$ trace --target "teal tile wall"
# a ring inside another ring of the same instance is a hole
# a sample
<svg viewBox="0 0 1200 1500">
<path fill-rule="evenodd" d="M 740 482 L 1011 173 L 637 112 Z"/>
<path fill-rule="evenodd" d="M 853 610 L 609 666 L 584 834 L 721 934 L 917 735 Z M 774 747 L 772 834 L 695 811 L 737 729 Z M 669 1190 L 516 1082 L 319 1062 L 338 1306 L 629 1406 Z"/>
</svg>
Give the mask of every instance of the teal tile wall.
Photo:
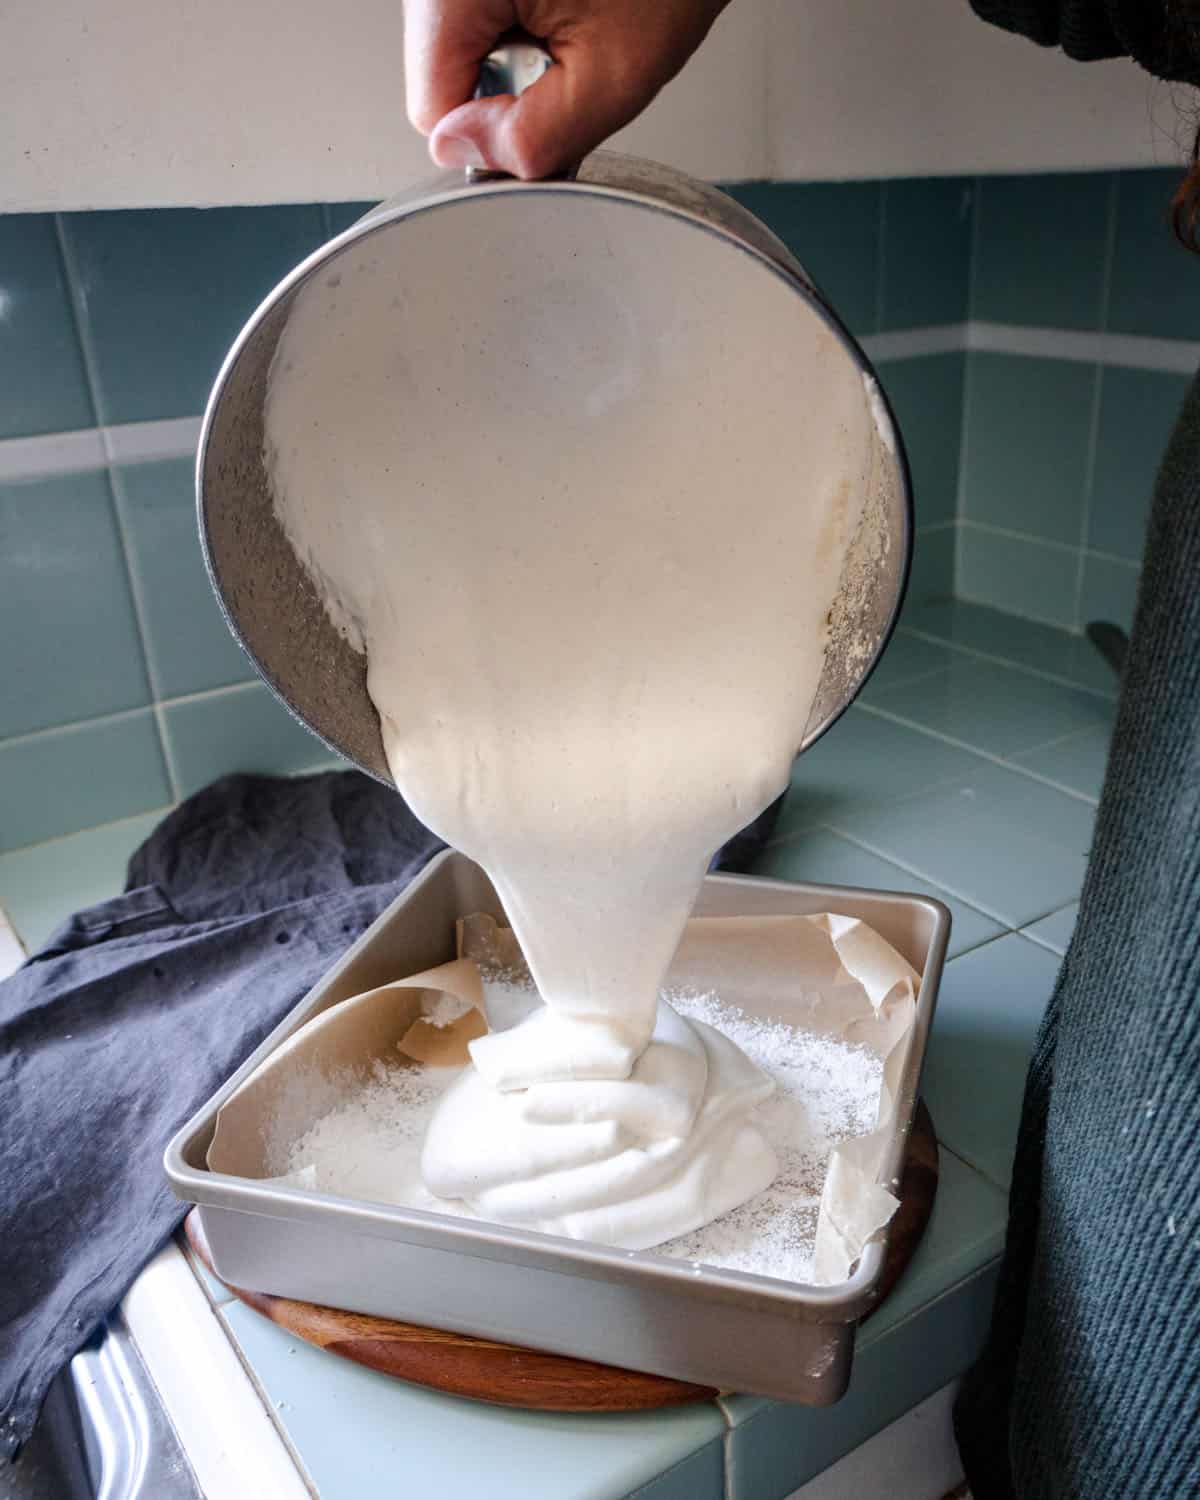
<svg viewBox="0 0 1200 1500">
<path fill-rule="evenodd" d="M 734 185 L 728 190 L 773 229 L 809 271 L 853 333 L 860 337 L 963 323 L 968 305 L 973 183 L 966 178 L 820 184 L 752 183 Z M 918 604 L 948 597 L 953 593 L 957 499 L 965 355 L 954 352 L 879 359 L 879 372 L 902 428 L 912 471 L 918 532 L 909 595 Z"/>
<path fill-rule="evenodd" d="M 1138 568 L 1157 467 L 1186 388 L 1200 330 L 1200 261 L 1176 244 L 1169 228 L 1169 203 L 1181 172 L 1168 170 L 989 178 L 978 183 L 970 304 L 971 324 L 1020 328 L 1030 352 L 1019 354 L 972 350 L 967 361 L 955 594 L 965 599 L 1078 631 L 1091 619 L 1106 618 L 1127 626 L 1132 618 Z M 1071 344 L 1070 334 L 1093 336 Z M 1176 352 L 1167 341 L 1187 341 Z"/>
<path fill-rule="evenodd" d="M 1080 562 L 1076 549 L 1064 546 L 1053 546 L 1025 537 L 980 531 L 967 523 L 960 530 L 955 586 L 957 594 L 965 599 L 1072 630 L 1078 617 Z"/>
<path fill-rule="evenodd" d="M 979 181 L 977 245 L 973 268 L 973 316 L 1003 323 L 1095 330 L 1102 326 L 1106 267 L 1104 249 L 1114 184 L 1112 174 L 1055 174 L 988 177 Z"/>
<path fill-rule="evenodd" d="M 1008 757 L 1089 728 L 1110 726 L 1114 710 L 1112 702 L 1084 689 L 1074 689 L 1033 676 L 1020 668 L 951 655 L 945 666 L 918 678 L 883 687 L 869 696 L 871 706 L 970 747 Z"/>
<path fill-rule="evenodd" d="M 916 536 L 906 601 L 910 608 L 946 600 L 952 597 L 955 587 L 957 548 L 957 526 L 952 522 L 941 528 Z"/>
<path fill-rule="evenodd" d="M 0 742 L 0 852 L 149 810 L 166 807 L 172 799 L 152 709 L 144 710 Z"/>
<path fill-rule="evenodd" d="M 878 182 L 806 184 L 754 183 L 731 185 L 730 194 L 764 221 L 783 240 L 831 302 L 851 331 L 858 336 L 875 333 L 880 328 L 879 299 L 882 226 L 882 189 Z"/>
<path fill-rule="evenodd" d="M 963 178 L 895 180 L 882 185 L 883 258 L 880 279 L 879 328 L 884 331 L 958 323 L 967 315 L 974 184 Z"/>
<path fill-rule="evenodd" d="M 1132 624 L 1136 602 L 1139 572 L 1138 566 L 1121 560 L 1093 554 L 1085 555 L 1081 585 L 1079 614 L 1082 620 L 1111 621 L 1128 630 Z"/>
<path fill-rule="evenodd" d="M 83 334 L 92 357 L 100 421 L 114 423 L 193 415 L 202 410 L 214 376 L 240 326 L 277 281 L 326 237 L 324 218 L 316 205 L 268 208 L 172 209 L 68 214 L 61 217 L 64 242 Z"/>
<path fill-rule="evenodd" d="M 341 233 L 356 222 L 375 205 L 366 201 L 351 201 L 324 205 L 328 235 L 333 236 Z"/>
<path fill-rule="evenodd" d="M 54 220 L 49 215 L 16 215 L 0 218 L 0 398 L 0 438 L 90 427 L 95 420 L 66 283 Z"/>
<path fill-rule="evenodd" d="M 172 698 L 245 681 L 254 675 L 252 666 L 226 626 L 205 572 L 197 534 L 192 461 L 180 459 L 163 462 L 121 466 L 113 470 L 113 485 L 125 530 L 132 573 L 140 593 L 148 665 L 156 697 Z"/>
<path fill-rule="evenodd" d="M 1182 174 L 1176 169 L 1116 173 L 1115 214 L 1107 327 L 1117 332 L 1192 339 L 1200 335 L 1200 264 L 1175 241 L 1169 226 L 1170 201 Z"/>
<path fill-rule="evenodd" d="M 938 996 L 937 1024 L 932 1035 L 922 1079 L 922 1092 L 938 1125 L 939 1139 L 950 1144 L 955 1154 L 1003 1190 L 1009 1187 L 1025 1076 L 1038 1028 L 1060 967 L 1057 955 L 1014 931 L 948 964 Z"/>
<path fill-rule="evenodd" d="M 1097 376 L 1096 366 L 1078 362 L 973 352 L 967 396 L 968 484 L 965 494 L 964 519 L 1016 531 L 1048 541 L 1077 545 L 1080 539 L 1088 476 L 1089 446 Z"/>
<path fill-rule="evenodd" d="M 1140 561 L 1154 475 L 1189 383 L 1189 376 L 1168 372 L 1113 367 L 1100 371 L 1100 400 L 1088 523 L 1087 548 L 1135 562 Z"/>
<path fill-rule="evenodd" d="M 278 277 L 319 242 L 353 223 L 371 205 L 351 203 L 0 217 L 0 635 L 10 648 L 0 655 L 0 847 L 9 848 L 151 809 L 232 768 L 297 768 L 329 760 L 257 684 L 225 628 L 208 589 L 194 532 L 189 459 L 102 466 L 100 445 L 33 478 L 4 478 L 11 447 L 114 424 L 199 417 L 214 372 L 239 325 Z M 909 611 L 932 608 L 959 595 L 1026 618 L 1076 629 L 1095 613 L 1128 622 L 1136 596 L 1137 563 L 1156 461 L 1188 376 L 1111 359 L 1063 360 L 1051 344 L 1027 354 L 964 352 L 967 319 L 1014 328 L 1200 340 L 1200 264 L 1175 248 L 1164 229 L 1173 171 L 815 184 L 738 183 L 729 190 L 766 220 L 813 273 L 853 331 L 866 340 L 903 428 L 914 478 L 917 528 Z"/>
<path fill-rule="evenodd" d="M 232 769 L 258 773 L 291 774 L 332 765 L 334 756 L 320 741 L 282 709 L 268 689 L 256 681 L 231 691 L 209 694 L 166 705 L 162 714 L 179 796 L 187 796 Z"/>
<path fill-rule="evenodd" d="M 973 183 L 967 178 L 807 184 L 755 182 L 728 185 L 728 191 L 772 228 L 805 267 L 855 336 L 960 322 L 967 312 Z"/>
<path fill-rule="evenodd" d="M 107 475 L 102 471 L 0 485 L 0 675 L 0 740 L 60 724 L 147 705 L 150 698 L 132 597 Z"/>
<path fill-rule="evenodd" d="M 878 372 L 903 434 L 912 474 L 918 529 L 953 522 L 956 517 L 959 467 L 959 435 L 961 430 L 966 355 L 960 353 L 945 353 L 881 362 Z"/>
</svg>

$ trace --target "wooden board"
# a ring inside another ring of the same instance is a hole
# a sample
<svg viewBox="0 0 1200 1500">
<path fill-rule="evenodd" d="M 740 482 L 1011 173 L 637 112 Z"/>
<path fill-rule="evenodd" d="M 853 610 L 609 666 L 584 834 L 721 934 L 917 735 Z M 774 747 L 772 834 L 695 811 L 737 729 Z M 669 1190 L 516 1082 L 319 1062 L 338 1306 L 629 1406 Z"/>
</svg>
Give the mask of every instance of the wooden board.
<svg viewBox="0 0 1200 1500">
<path fill-rule="evenodd" d="M 659 1408 L 715 1397 L 716 1389 L 591 1362 L 232 1287 L 234 1296 L 298 1338 L 377 1371 L 447 1393 L 497 1404 L 551 1411 L 611 1412 Z M 929 1113 L 921 1102 L 911 1135 L 901 1190 L 901 1204 L 893 1220 L 879 1300 L 887 1296 L 911 1258 L 928 1222 L 936 1193 L 938 1173 L 937 1143 Z M 211 1257 L 195 1210 L 183 1226 L 190 1245 L 211 1272 Z"/>
</svg>

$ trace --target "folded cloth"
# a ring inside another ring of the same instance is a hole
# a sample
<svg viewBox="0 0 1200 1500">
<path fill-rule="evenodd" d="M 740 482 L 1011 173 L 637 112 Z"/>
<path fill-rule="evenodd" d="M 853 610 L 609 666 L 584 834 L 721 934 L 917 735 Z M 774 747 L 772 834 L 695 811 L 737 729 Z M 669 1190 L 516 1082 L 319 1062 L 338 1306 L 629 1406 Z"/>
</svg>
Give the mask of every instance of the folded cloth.
<svg viewBox="0 0 1200 1500">
<path fill-rule="evenodd" d="M 50 1380 L 119 1300 L 186 1211 L 166 1185 L 160 1158 L 169 1139 L 443 844 L 418 823 L 397 793 L 354 771 L 290 780 L 238 775 L 225 778 L 181 804 L 131 857 L 125 894 L 73 916 L 0 990 L 0 1452 L 12 1456 L 27 1439 Z"/>
</svg>

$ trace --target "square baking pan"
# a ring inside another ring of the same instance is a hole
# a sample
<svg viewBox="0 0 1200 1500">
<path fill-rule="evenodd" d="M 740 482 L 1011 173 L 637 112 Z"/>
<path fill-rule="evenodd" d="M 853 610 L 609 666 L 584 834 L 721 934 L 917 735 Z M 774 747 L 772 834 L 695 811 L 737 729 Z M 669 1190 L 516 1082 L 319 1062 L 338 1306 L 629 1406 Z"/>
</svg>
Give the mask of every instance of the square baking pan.
<svg viewBox="0 0 1200 1500">
<path fill-rule="evenodd" d="M 505 919 L 495 891 L 478 865 L 448 850 L 426 867 L 171 1142 L 164 1157 L 167 1176 L 178 1197 L 196 1204 L 217 1274 L 232 1285 L 713 1386 L 822 1406 L 838 1399 L 848 1384 L 856 1324 L 876 1303 L 886 1251 L 887 1229 L 868 1244 L 849 1279 L 837 1285 L 807 1285 L 471 1220 L 329 1195 L 212 1171 L 205 1164 L 219 1109 L 269 1055 L 313 1016 L 356 994 L 455 958 L 455 922 L 477 911 Z M 923 976 L 880 1183 L 897 1192 L 950 929 L 950 914 L 940 902 L 921 896 L 714 874 L 706 878 L 695 908 L 696 916 L 842 914 L 868 922 Z"/>
</svg>

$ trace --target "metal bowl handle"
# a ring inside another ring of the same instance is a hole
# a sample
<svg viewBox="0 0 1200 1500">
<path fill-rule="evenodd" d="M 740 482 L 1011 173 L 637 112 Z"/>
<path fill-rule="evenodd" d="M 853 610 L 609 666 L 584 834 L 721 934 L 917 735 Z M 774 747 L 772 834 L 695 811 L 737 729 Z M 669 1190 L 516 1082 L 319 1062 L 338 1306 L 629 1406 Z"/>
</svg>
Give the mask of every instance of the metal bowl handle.
<svg viewBox="0 0 1200 1500">
<path fill-rule="evenodd" d="M 542 43 L 523 31 L 516 29 L 505 34 L 482 62 L 474 97 L 478 99 L 509 95 L 517 97 L 541 78 L 554 65 L 554 59 Z M 470 183 L 506 179 L 509 174 L 489 169 L 470 167 L 465 168 L 466 181 Z M 580 164 L 576 163 L 555 176 L 555 180 L 574 180 Z"/>
</svg>

